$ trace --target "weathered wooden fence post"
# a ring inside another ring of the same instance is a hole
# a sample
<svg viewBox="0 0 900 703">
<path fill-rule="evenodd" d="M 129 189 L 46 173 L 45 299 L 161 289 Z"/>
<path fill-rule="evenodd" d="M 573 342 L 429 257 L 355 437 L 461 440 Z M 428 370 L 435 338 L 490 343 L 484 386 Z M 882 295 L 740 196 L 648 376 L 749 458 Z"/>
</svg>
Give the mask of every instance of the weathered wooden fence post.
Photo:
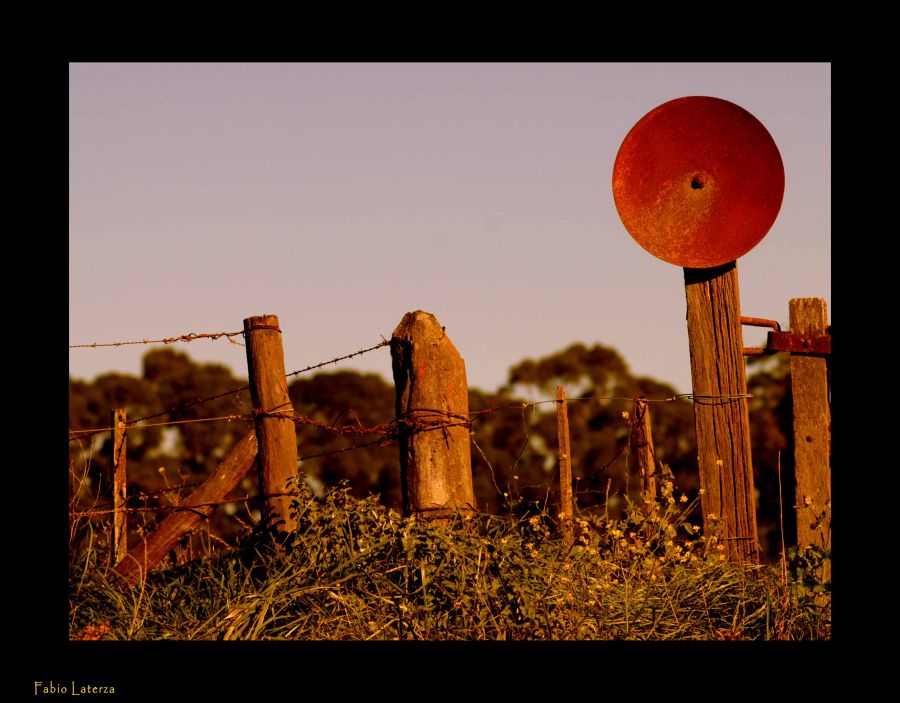
<svg viewBox="0 0 900 703">
<path fill-rule="evenodd" d="M 127 448 L 126 433 L 127 416 L 125 408 L 117 408 L 112 411 L 113 443 L 112 482 L 113 525 L 111 539 L 111 557 L 113 566 L 121 561 L 127 552 L 127 524 L 125 508 L 126 500 L 126 452 Z"/>
<path fill-rule="evenodd" d="M 293 480 L 298 472 L 298 454 L 296 428 L 291 417 L 294 413 L 288 392 L 281 332 L 276 315 L 263 315 L 247 318 L 244 322 L 251 399 L 256 415 L 255 424 L 258 442 L 259 464 L 259 488 L 261 495 L 265 496 L 262 522 L 280 532 L 292 532 L 296 527 L 296 518 L 291 516 L 291 496 L 287 494 L 293 490 Z"/>
<path fill-rule="evenodd" d="M 684 269 L 697 443 L 705 530 L 715 529 L 726 541 L 728 556 L 735 561 L 756 561 L 759 552 L 749 437 L 749 424 L 736 261 L 764 238 L 777 217 L 784 195 L 784 165 L 777 146 L 763 124 L 745 109 L 728 101 L 708 96 L 688 96 L 668 101 L 647 113 L 631 129 L 619 149 L 613 169 L 613 192 L 617 210 L 628 232 L 644 249 L 661 259 Z"/>
<path fill-rule="evenodd" d="M 632 429 L 629 439 L 630 447 L 639 468 L 641 479 L 641 492 L 645 507 L 649 507 L 648 515 L 655 510 L 658 493 L 656 463 L 651 428 L 649 406 L 645 399 L 642 397 L 635 400 L 633 408 Z"/>
<path fill-rule="evenodd" d="M 393 373 L 396 389 L 396 414 L 399 424 L 400 458 L 404 513 L 424 517 L 446 517 L 460 510 L 472 510 L 476 507 L 472 481 L 468 408 L 468 391 L 464 361 L 434 315 L 423 311 L 414 311 L 406 314 L 394 331 L 390 343 Z"/>
<path fill-rule="evenodd" d="M 557 386 L 557 419 L 558 453 L 560 491 L 560 518 L 562 527 L 564 547 L 569 548 L 574 544 L 572 477 L 570 439 L 565 388 Z"/>
<path fill-rule="evenodd" d="M 791 352 L 790 368 L 793 402 L 795 457 L 797 528 L 798 546 L 830 547 L 831 527 L 831 471 L 830 462 L 831 422 L 826 360 L 823 356 L 806 355 L 801 352 Z M 804 335 L 825 335 L 827 326 L 827 309 L 825 301 L 819 298 L 796 298 L 789 301 L 789 324 L 792 333 Z M 830 564 L 826 563 L 826 578 L 830 578 Z"/>
<path fill-rule="evenodd" d="M 757 561 L 759 551 L 755 504 L 755 492 L 751 460 L 748 399 L 740 317 L 740 305 L 736 261 L 716 267 L 684 270 L 687 305 L 687 319 L 694 401 L 696 435 L 701 488 L 704 492 L 701 499 L 705 533 L 716 531 L 725 541 L 727 554 L 732 561 Z"/>
</svg>

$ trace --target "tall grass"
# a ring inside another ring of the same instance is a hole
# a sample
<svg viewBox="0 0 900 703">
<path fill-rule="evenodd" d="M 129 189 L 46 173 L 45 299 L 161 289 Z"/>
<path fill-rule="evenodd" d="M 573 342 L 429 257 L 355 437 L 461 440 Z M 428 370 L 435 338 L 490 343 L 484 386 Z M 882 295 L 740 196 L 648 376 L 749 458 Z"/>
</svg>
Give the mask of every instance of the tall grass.
<svg viewBox="0 0 900 703">
<path fill-rule="evenodd" d="M 821 582 L 821 566 L 827 555 L 810 551 L 794 557 L 784 574 L 780 566 L 737 566 L 726 561 L 718 538 L 700 536 L 688 518 L 695 505 L 677 501 L 670 482 L 665 484 L 661 506 L 630 505 L 625 518 L 614 522 L 600 511 L 575 516 L 576 545 L 567 550 L 558 535 L 558 517 L 546 510 L 521 517 L 461 514 L 442 523 L 405 518 L 381 506 L 374 497 L 356 500 L 344 484 L 318 500 L 301 480 L 295 506 L 300 526 L 286 545 L 263 533 L 249 535 L 235 551 L 151 574 L 139 585 L 124 585 L 107 567 L 104 553 L 88 548 L 70 570 L 70 637 L 84 639 L 308 639 L 397 640 L 570 639 L 699 640 L 722 639 L 829 639 L 831 631 L 830 583 Z"/>
</svg>

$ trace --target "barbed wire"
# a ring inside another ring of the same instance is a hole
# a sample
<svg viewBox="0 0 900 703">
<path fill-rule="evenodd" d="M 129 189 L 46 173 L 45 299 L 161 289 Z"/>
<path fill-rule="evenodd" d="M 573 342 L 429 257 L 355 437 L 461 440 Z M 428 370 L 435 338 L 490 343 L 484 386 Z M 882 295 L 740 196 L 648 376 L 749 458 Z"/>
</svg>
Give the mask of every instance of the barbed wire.
<svg viewBox="0 0 900 703">
<path fill-rule="evenodd" d="M 125 422 L 126 428 L 158 427 L 179 423 L 175 421 L 167 423 L 139 424 L 148 420 L 177 413 L 191 407 L 249 390 L 249 385 L 244 385 L 230 390 L 169 407 L 161 411 Z M 244 331 L 234 332 L 194 333 L 156 340 L 147 340 L 102 344 L 70 345 L 70 348 L 109 346 L 118 346 L 132 344 L 187 342 L 202 338 L 216 339 L 222 337 L 230 338 L 234 336 L 245 335 Z M 382 341 L 373 346 L 317 363 L 286 374 L 288 378 L 373 351 L 389 345 L 389 341 L 382 336 Z M 750 398 L 750 394 L 706 395 L 688 394 L 676 394 L 668 398 L 658 399 L 642 398 L 646 402 L 671 402 L 681 399 L 723 400 L 727 401 Z M 561 402 L 555 399 L 523 404 L 511 404 L 469 413 L 470 418 L 507 409 L 514 409 Z M 70 430 L 70 440 L 90 436 L 115 429 L 110 427 L 87 430 Z M 615 396 L 587 396 L 576 398 L 569 398 L 569 402 L 596 400 L 608 400 L 635 401 L 635 398 Z M 217 418 L 193 419 L 181 423 L 211 421 L 225 419 L 243 419 L 243 417 L 231 415 Z M 304 417 L 301 424 L 309 424 L 330 430 L 334 428 Z"/>
<path fill-rule="evenodd" d="M 101 510 L 69 511 L 69 518 L 81 518 L 102 515 L 111 515 L 116 513 L 155 512 L 162 510 L 185 511 L 199 512 L 199 508 L 212 507 L 232 503 L 248 503 L 253 500 L 259 501 L 281 496 L 293 496 L 298 495 L 298 491 L 286 491 L 278 493 L 265 494 L 253 496 L 246 494 L 240 497 L 215 501 L 207 501 L 191 503 L 188 496 L 187 503 L 181 504 L 174 503 L 165 505 L 115 508 Z M 205 518 L 209 516 L 201 514 Z"/>
<path fill-rule="evenodd" d="M 249 391 L 249 384 L 211 396 L 194 400 L 177 406 L 171 406 L 167 409 L 154 414 L 142 417 L 129 422 L 129 425 L 168 414 L 172 414 L 191 407 L 245 391 Z M 382 337 L 382 341 L 375 346 L 359 350 L 355 352 L 305 367 L 287 374 L 286 378 L 294 376 L 367 353 L 390 344 L 390 342 Z"/>
<path fill-rule="evenodd" d="M 140 422 L 150 419 L 154 419 L 169 414 L 173 414 L 182 410 L 207 402 L 245 391 L 249 391 L 249 385 L 240 387 L 211 396 L 194 400 L 177 406 L 170 406 L 168 409 L 127 422 L 127 426 L 133 426 Z"/>
<path fill-rule="evenodd" d="M 383 439 L 370 442 L 322 452 L 315 454 L 306 455 L 297 457 L 299 462 L 307 461 L 313 459 L 351 451 L 374 446 L 385 447 L 389 446 L 395 441 L 392 439 Z"/>
<path fill-rule="evenodd" d="M 323 430 L 352 435 L 378 434 L 389 435 L 397 430 L 392 429 L 397 423 L 406 424 L 409 428 L 427 429 L 431 430 L 457 426 L 471 426 L 471 419 L 505 410 L 523 410 L 546 404 L 564 402 L 557 399 L 548 399 L 538 401 L 507 404 L 469 412 L 465 415 L 430 409 L 417 409 L 410 412 L 421 413 L 429 413 L 441 416 L 457 418 L 458 422 L 436 424 L 425 419 L 415 420 L 408 416 L 398 418 L 369 428 L 351 425 L 338 426 L 311 418 L 283 412 L 276 409 L 240 415 L 233 415 L 172 421 L 139 425 L 138 422 L 158 416 L 166 412 L 126 423 L 126 428 L 135 429 L 225 420 L 229 421 L 250 419 L 256 416 L 288 418 L 299 424 L 313 426 Z M 606 396 L 589 396 L 566 399 L 566 402 L 596 400 L 642 402 L 671 402 L 681 399 L 723 400 L 728 401 L 753 398 L 753 394 L 733 394 L 711 395 L 678 394 L 668 398 L 654 399 L 644 397 Z M 113 426 L 93 429 L 70 430 L 70 441 L 75 439 L 115 430 Z"/>
<path fill-rule="evenodd" d="M 177 420 L 159 423 L 153 423 L 141 425 L 126 424 L 126 429 L 140 429 L 206 422 L 219 421 L 225 421 L 246 420 L 252 417 L 252 415 L 228 415 L 223 416 L 182 420 Z M 85 437 L 106 432 L 114 431 L 116 427 L 106 427 L 101 428 L 78 430 L 70 430 L 70 442 Z"/>
<path fill-rule="evenodd" d="M 80 348 L 115 347 L 127 345 L 154 344 L 158 343 L 169 344 L 181 341 L 187 342 L 191 342 L 202 338 L 206 338 L 214 340 L 222 337 L 227 338 L 229 342 L 243 346 L 242 344 L 233 341 L 230 337 L 241 336 L 245 333 L 242 331 L 235 332 L 197 333 L 190 333 L 173 337 L 151 340 L 146 339 L 134 341 L 127 341 L 107 343 L 98 343 L 69 345 L 69 349 Z"/>
<path fill-rule="evenodd" d="M 294 414 L 286 410 L 257 411 L 251 414 L 158 423 L 151 426 L 159 426 L 218 420 L 249 420 L 255 417 L 267 417 L 288 419 L 299 425 L 311 426 L 321 430 L 352 436 L 381 435 L 377 440 L 298 457 L 299 462 L 376 446 L 386 446 L 399 440 L 403 432 L 415 433 L 439 430 L 455 427 L 464 427 L 471 430 L 473 420 L 501 410 L 520 410 L 524 414 L 525 410 L 544 404 L 563 402 L 557 398 L 492 407 L 461 414 L 427 408 L 414 409 L 390 421 L 367 427 L 360 422 L 356 413 L 350 410 L 357 418 L 357 425 L 337 425 Z M 207 520 L 209 516 L 203 509 L 231 503 L 247 503 L 252 499 L 258 500 L 279 495 L 294 495 L 295 491 L 264 496 L 245 496 L 215 501 L 192 503 L 188 495 L 185 502 L 157 505 L 70 511 L 70 518 L 87 518 L 118 513 L 158 512 L 162 510 L 194 511 Z M 638 402 L 669 402 L 688 397 L 728 399 L 752 397 L 747 395 L 697 396 L 681 394 L 663 399 L 650 399 L 645 397 L 595 396 L 567 399 L 565 402 L 582 400 L 617 400 L 634 402 L 636 411 Z M 129 500 L 147 501 L 162 494 L 195 488 L 200 484 L 194 483 L 130 495 Z M 630 441 L 620 442 L 612 458 L 593 473 L 599 474 L 607 470 L 621 455 L 630 449 Z M 481 453 L 492 475 L 494 487 L 503 495 L 493 476 L 493 468 L 482 451 Z M 579 495 L 602 493 L 588 488 L 574 491 Z M 526 442 L 516 459 L 520 458 L 530 442 Z M 537 486 L 520 486 L 515 490 L 543 487 Z M 87 432 L 108 431 L 112 428 Z"/>
<path fill-rule="evenodd" d="M 334 363 L 367 353 L 389 345 L 391 343 L 382 337 L 382 341 L 374 346 L 326 361 L 286 374 L 286 377 L 290 377 Z"/>
<path fill-rule="evenodd" d="M 672 402 L 683 399 L 723 400 L 727 401 L 753 398 L 753 394 L 728 394 L 708 395 L 688 393 L 676 394 L 670 397 L 653 399 L 640 396 L 636 397 L 614 396 L 589 396 L 566 398 L 564 402 L 573 402 L 589 400 L 630 401 L 630 402 L 641 401 L 651 403 L 661 403 Z M 551 403 L 559 403 L 564 401 L 556 399 L 550 400 L 542 400 L 529 404 L 529 406 Z"/>
</svg>

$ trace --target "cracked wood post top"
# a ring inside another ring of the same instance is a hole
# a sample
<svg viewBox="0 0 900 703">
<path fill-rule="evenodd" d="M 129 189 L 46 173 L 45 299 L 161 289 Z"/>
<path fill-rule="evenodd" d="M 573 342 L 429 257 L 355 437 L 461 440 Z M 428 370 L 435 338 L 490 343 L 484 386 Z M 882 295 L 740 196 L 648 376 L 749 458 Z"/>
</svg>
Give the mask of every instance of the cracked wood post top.
<svg viewBox="0 0 900 703">
<path fill-rule="evenodd" d="M 396 415 L 402 420 L 400 436 L 400 458 L 405 512 L 427 516 L 443 516 L 459 509 L 471 509 L 475 504 L 472 482 L 468 413 L 468 390 L 464 361 L 436 317 L 428 312 L 418 310 L 406 314 L 393 332 L 391 343 L 392 366 L 396 389 Z"/>
</svg>

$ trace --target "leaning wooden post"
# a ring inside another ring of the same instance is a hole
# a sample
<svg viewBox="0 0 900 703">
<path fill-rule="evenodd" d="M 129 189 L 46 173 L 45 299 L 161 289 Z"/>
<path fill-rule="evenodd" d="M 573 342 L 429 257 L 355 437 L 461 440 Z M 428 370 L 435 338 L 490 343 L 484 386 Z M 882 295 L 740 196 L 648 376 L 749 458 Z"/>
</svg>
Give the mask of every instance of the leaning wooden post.
<svg viewBox="0 0 900 703">
<path fill-rule="evenodd" d="M 557 386 L 557 418 L 558 452 L 560 491 L 560 517 L 562 526 L 564 548 L 571 548 L 574 543 L 573 524 L 573 502 L 570 440 L 566 398 L 564 387 Z"/>
<path fill-rule="evenodd" d="M 113 444 L 112 478 L 113 514 L 113 526 L 111 540 L 111 557 L 113 565 L 119 563 L 127 553 L 127 525 L 125 508 L 126 498 L 126 452 L 127 448 L 126 437 L 126 428 L 127 416 L 124 407 L 112 410 Z"/>
<path fill-rule="evenodd" d="M 793 352 L 790 358 L 790 372 L 792 388 L 794 425 L 797 527 L 798 547 L 814 546 L 830 549 L 831 525 L 831 469 L 830 464 L 831 422 L 826 361 L 825 357 Z M 827 326 L 827 309 L 825 301 L 819 298 L 798 298 L 789 300 L 790 332 L 803 335 L 825 335 Z M 826 578 L 830 578 L 830 563 L 826 562 Z"/>
<path fill-rule="evenodd" d="M 394 331 L 390 343 L 393 373 L 396 389 L 396 413 L 399 430 L 401 477 L 404 513 L 424 517 L 446 517 L 460 510 L 476 509 L 472 481 L 468 408 L 468 391 L 464 361 L 434 315 L 420 310 L 406 314 Z"/>
<path fill-rule="evenodd" d="M 294 488 L 293 483 L 298 471 L 298 454 L 296 428 L 291 417 L 294 413 L 287 386 L 282 340 L 277 315 L 263 315 L 244 319 L 244 328 L 248 365 L 250 393 L 256 417 L 255 424 L 258 442 L 259 466 L 259 491 L 265 497 L 262 523 L 280 532 L 292 532 L 296 527 L 296 518 L 291 516 L 291 493 Z"/>
<path fill-rule="evenodd" d="M 174 511 L 169 515 L 127 555 L 115 566 L 115 573 L 131 582 L 138 582 L 158 564 L 175 544 L 209 518 L 215 508 L 249 471 L 257 455 L 257 435 L 252 429 L 235 445 L 213 474 L 211 475 L 186 498 L 182 500 Z"/>
<path fill-rule="evenodd" d="M 687 319 L 692 377 L 702 505 L 705 533 L 710 534 L 715 531 L 725 540 L 727 554 L 731 560 L 750 562 L 758 559 L 758 543 L 754 488 L 750 444 L 749 410 L 740 318 L 740 305 L 736 261 L 717 267 L 697 269 L 684 268 L 687 305 Z"/>
</svg>

